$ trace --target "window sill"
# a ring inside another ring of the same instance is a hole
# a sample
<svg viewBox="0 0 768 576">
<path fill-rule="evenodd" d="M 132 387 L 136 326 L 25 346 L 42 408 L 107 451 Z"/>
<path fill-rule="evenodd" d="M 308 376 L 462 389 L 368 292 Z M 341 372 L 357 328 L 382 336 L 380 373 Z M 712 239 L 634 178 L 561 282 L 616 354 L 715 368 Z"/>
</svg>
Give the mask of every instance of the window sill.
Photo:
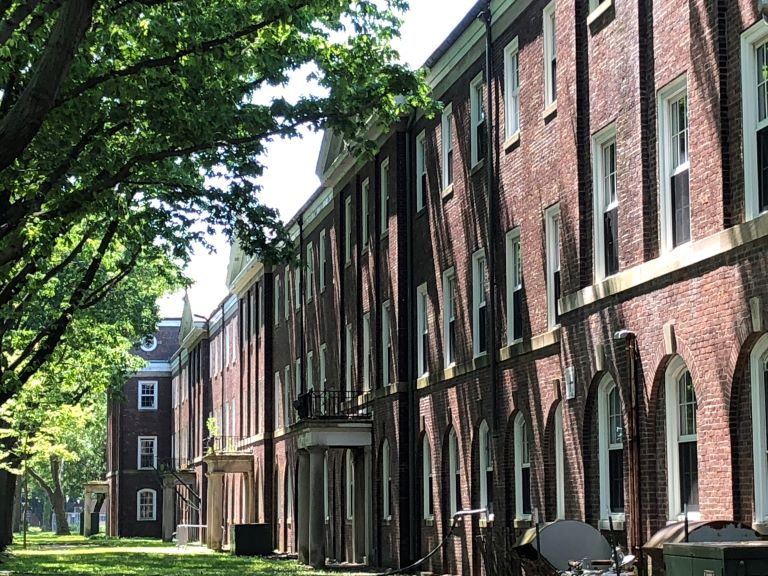
<svg viewBox="0 0 768 576">
<path fill-rule="evenodd" d="M 380 236 L 380 240 L 382 240 L 386 239 L 389 235 L 389 228 L 386 229 L 386 230 L 382 232 Z"/>
<path fill-rule="evenodd" d="M 614 530 L 624 531 L 625 527 L 625 514 L 613 514 L 612 517 L 612 526 Z M 598 525 L 599 530 L 611 530 L 611 522 L 606 518 L 599 520 Z"/>
<path fill-rule="evenodd" d="M 690 512 L 687 514 L 689 522 L 696 522 L 702 520 L 702 516 L 700 512 Z M 679 514 L 676 518 L 667 520 L 666 524 L 669 525 L 674 524 L 685 521 L 685 514 Z"/>
<path fill-rule="evenodd" d="M 499 360 L 503 361 L 535 351 L 540 350 L 559 343 L 561 338 L 561 331 L 559 326 L 547 332 L 533 337 L 528 340 L 522 339 L 517 340 L 513 343 L 503 348 L 499 352 Z"/>
<path fill-rule="evenodd" d="M 556 116 L 557 110 L 557 100 L 553 101 L 553 102 L 546 106 L 542 114 L 542 118 L 545 122 L 550 120 Z"/>
<path fill-rule="evenodd" d="M 346 268 L 352 267 L 351 266 L 352 262 L 351 258 L 350 260 L 345 261 L 344 266 Z"/>
<path fill-rule="evenodd" d="M 485 159 L 481 159 L 477 161 L 476 161 L 474 165 L 472 167 L 470 171 L 470 176 L 473 176 L 482 170 L 482 169 L 485 165 Z"/>
<path fill-rule="evenodd" d="M 483 515 L 479 520 L 479 528 L 485 528 L 492 527 L 494 524 L 495 516 L 493 513 L 488 515 Z"/>
<path fill-rule="evenodd" d="M 434 516 L 432 516 L 423 519 L 424 526 L 431 527 L 435 526 L 434 525 Z"/>
<path fill-rule="evenodd" d="M 509 152 L 520 144 L 520 131 L 518 130 L 511 136 L 504 141 L 503 146 L 505 152 Z"/>
<path fill-rule="evenodd" d="M 486 367 L 490 365 L 489 355 L 486 351 L 481 353 L 474 356 L 472 364 L 473 364 L 473 369 L 478 369 Z"/>
<path fill-rule="evenodd" d="M 752 529 L 762 536 L 768 535 L 768 519 L 760 522 L 754 522 L 752 525 Z"/>
<path fill-rule="evenodd" d="M 392 517 L 390 516 L 386 516 L 388 517 L 383 518 L 382 522 L 383 526 L 391 526 L 392 522 Z"/>
<path fill-rule="evenodd" d="M 453 194 L 454 189 L 454 185 L 450 184 L 442 190 L 441 195 L 441 196 L 444 200 L 450 198 Z"/>
<path fill-rule="evenodd" d="M 419 208 L 417 208 L 415 216 L 417 218 L 425 214 L 426 212 L 426 205 Z"/>
<path fill-rule="evenodd" d="M 521 529 L 527 529 L 532 526 L 531 517 L 522 517 L 520 518 L 514 518 L 514 528 Z"/>
<path fill-rule="evenodd" d="M 591 34 L 595 35 L 609 24 L 615 17 L 615 8 L 613 0 L 604 0 L 600 5 L 591 12 L 587 18 L 586 22 Z"/>
<path fill-rule="evenodd" d="M 369 247 L 367 243 L 366 245 L 362 247 L 361 252 L 361 256 L 365 256 L 367 255 L 369 251 Z"/>
</svg>

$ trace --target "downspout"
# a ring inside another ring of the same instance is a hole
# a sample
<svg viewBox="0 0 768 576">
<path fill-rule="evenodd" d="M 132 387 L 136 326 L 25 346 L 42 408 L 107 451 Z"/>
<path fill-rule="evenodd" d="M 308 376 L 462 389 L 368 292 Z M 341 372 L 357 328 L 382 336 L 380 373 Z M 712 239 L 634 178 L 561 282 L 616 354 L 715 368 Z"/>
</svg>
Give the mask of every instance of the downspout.
<svg viewBox="0 0 768 576">
<path fill-rule="evenodd" d="M 306 284 L 305 286 L 306 274 L 305 270 L 307 263 L 303 260 L 304 254 L 304 241 L 303 214 L 298 218 L 299 230 L 299 277 L 300 287 L 299 296 L 301 304 L 301 314 L 299 314 L 299 357 L 303 374 L 299 374 L 301 381 L 301 389 L 296 391 L 297 396 L 303 393 L 307 385 L 307 372 L 309 368 L 304 361 L 306 355 L 305 350 L 306 346 L 304 334 L 305 332 L 305 321 L 307 301 L 305 296 L 306 292 Z"/>
</svg>

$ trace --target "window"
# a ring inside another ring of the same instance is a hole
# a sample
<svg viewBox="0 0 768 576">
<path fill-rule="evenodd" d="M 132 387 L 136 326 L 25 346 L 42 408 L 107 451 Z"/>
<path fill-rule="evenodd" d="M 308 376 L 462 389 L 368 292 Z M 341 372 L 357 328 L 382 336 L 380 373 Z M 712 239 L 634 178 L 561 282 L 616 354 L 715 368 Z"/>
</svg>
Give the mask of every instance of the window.
<svg viewBox="0 0 768 576">
<path fill-rule="evenodd" d="M 289 317 L 290 299 L 290 270 L 286 266 L 284 276 L 284 288 L 283 292 L 284 302 L 284 319 L 287 321 Z"/>
<path fill-rule="evenodd" d="M 157 339 L 154 335 L 148 334 L 141 338 L 140 345 L 141 350 L 145 352 L 150 352 L 154 351 L 157 347 L 158 343 Z"/>
<path fill-rule="evenodd" d="M 295 310 L 300 310 L 302 305 L 302 294 L 301 285 L 302 275 L 302 271 L 300 267 L 295 267 L 293 272 L 294 300 L 294 306 Z"/>
<path fill-rule="evenodd" d="M 416 210 L 420 211 L 425 208 L 426 203 L 427 181 L 426 154 L 426 140 L 425 133 L 422 131 L 416 138 Z"/>
<path fill-rule="evenodd" d="M 141 470 L 146 469 L 153 469 L 157 468 L 157 436 L 138 436 L 138 457 L 137 468 Z"/>
<path fill-rule="evenodd" d="M 274 375 L 274 394 L 273 423 L 273 427 L 275 430 L 279 429 L 279 416 L 280 412 L 279 401 L 281 393 L 281 389 L 280 372 L 276 371 Z"/>
<path fill-rule="evenodd" d="M 283 394 L 283 427 L 287 428 L 290 424 L 291 389 L 290 370 L 290 366 L 285 366 L 284 371 Z"/>
<path fill-rule="evenodd" d="M 231 360 L 233 364 L 237 362 L 238 338 L 238 322 L 237 318 L 232 320 L 230 325 L 231 335 Z"/>
<path fill-rule="evenodd" d="M 461 496 L 461 481 L 460 450 L 455 429 L 451 429 L 449 436 L 449 470 L 448 481 L 450 484 L 449 490 L 450 510 L 451 515 L 462 509 Z"/>
<path fill-rule="evenodd" d="M 662 217 L 661 228 L 662 249 L 670 250 L 691 240 L 690 220 L 688 121 L 688 109 L 686 77 L 684 76 L 669 85 L 659 93 L 659 126 L 660 154 L 659 163 Z"/>
<path fill-rule="evenodd" d="M 454 364 L 456 360 L 456 282 L 454 269 L 452 268 L 444 273 L 443 277 L 444 321 L 445 366 L 448 367 Z"/>
<path fill-rule="evenodd" d="M 473 268 L 473 341 L 474 357 L 487 353 L 488 339 L 487 287 L 486 259 L 484 250 L 480 250 L 474 254 L 472 258 Z"/>
<path fill-rule="evenodd" d="M 600 382 L 598 390 L 598 422 L 599 456 L 600 500 L 600 520 L 607 522 L 609 513 L 614 521 L 624 521 L 624 462 L 623 439 L 623 414 L 619 390 L 610 376 L 605 375 Z"/>
<path fill-rule="evenodd" d="M 494 467 L 493 465 L 491 436 L 487 422 L 483 420 L 479 429 L 479 451 L 480 463 L 479 467 L 480 479 L 480 508 L 487 508 L 487 516 L 492 519 L 493 511 L 493 487 L 494 489 L 493 474 Z"/>
<path fill-rule="evenodd" d="M 302 386 L 302 370 L 301 359 L 297 359 L 295 362 L 295 393 L 297 397 L 303 391 Z"/>
<path fill-rule="evenodd" d="M 764 335 L 756 344 L 750 356 L 751 392 L 753 443 L 754 486 L 755 504 L 755 523 L 765 523 L 768 516 L 768 457 L 768 431 L 766 405 L 768 397 L 768 336 Z"/>
<path fill-rule="evenodd" d="M 452 125 L 453 121 L 452 107 L 449 103 L 443 110 L 442 119 L 442 126 L 441 130 L 442 136 L 442 162 L 443 160 L 442 172 L 443 188 L 447 190 L 453 183 L 453 140 L 452 135 L 453 129 Z"/>
<path fill-rule="evenodd" d="M 323 500 L 324 512 L 324 517 L 327 523 L 330 519 L 329 492 L 330 483 L 329 482 L 329 472 L 327 450 L 324 454 L 323 463 L 323 492 L 324 496 Z"/>
<path fill-rule="evenodd" d="M 472 167 L 485 158 L 485 151 L 487 143 L 486 124 L 485 112 L 483 102 L 484 85 L 483 81 L 482 72 L 470 83 L 471 129 L 471 162 Z"/>
<path fill-rule="evenodd" d="M 321 391 L 325 390 L 326 382 L 326 363 L 327 347 L 325 343 L 320 346 L 319 367 L 319 385 Z"/>
<path fill-rule="evenodd" d="M 307 374 L 306 375 L 306 379 L 307 391 L 314 391 L 314 377 L 313 372 L 314 352 L 310 350 L 307 354 L 306 367 Z"/>
<path fill-rule="evenodd" d="M 321 230 L 319 237 L 319 275 L 320 291 L 323 292 L 326 285 L 326 262 L 327 258 L 326 247 L 326 230 Z"/>
<path fill-rule="evenodd" d="M 741 58 L 742 66 L 741 75 L 742 87 L 743 139 L 745 183 L 745 211 L 746 219 L 751 219 L 768 210 L 768 80 L 764 71 L 768 63 L 768 31 L 761 20 L 741 35 Z"/>
<path fill-rule="evenodd" d="M 611 1 L 609 0 L 589 0 L 589 8 L 590 12 L 591 12 L 597 8 L 602 4 L 605 2 Z"/>
<path fill-rule="evenodd" d="M 347 323 L 345 331 L 345 385 L 347 392 L 352 392 L 352 345 L 353 347 L 352 338 L 352 327 L 350 323 Z"/>
<path fill-rule="evenodd" d="M 615 126 L 611 125 L 597 133 L 593 139 L 593 187 L 595 212 L 594 216 L 595 240 L 595 277 L 599 280 L 617 273 L 619 268 L 618 251 L 618 207 Z"/>
<path fill-rule="evenodd" d="M 274 320 L 276 325 L 279 325 L 279 316 L 280 284 L 280 277 L 277 273 L 274 278 Z"/>
<path fill-rule="evenodd" d="M 691 519 L 699 519 L 698 484 L 697 432 L 697 402 L 691 375 L 682 359 L 677 355 L 670 363 L 666 371 L 665 385 L 666 401 L 666 417 L 669 520 L 680 520 L 686 511 Z"/>
<path fill-rule="evenodd" d="M 369 230 L 370 208 L 370 186 L 369 179 L 366 178 L 362 183 L 361 188 L 361 200 L 362 204 L 361 225 L 362 233 L 361 246 L 364 251 L 368 247 L 370 231 Z"/>
<path fill-rule="evenodd" d="M 232 345 L 230 335 L 231 329 L 230 331 L 231 325 L 226 325 L 223 329 L 225 345 L 225 357 L 226 365 L 229 366 L 231 357 L 231 351 Z"/>
<path fill-rule="evenodd" d="M 349 448 L 346 451 L 345 465 L 346 473 L 346 496 L 345 500 L 346 516 L 348 520 L 354 519 L 355 494 L 354 496 L 355 473 L 355 469 L 352 452 Z"/>
<path fill-rule="evenodd" d="M 432 459 L 431 446 L 425 434 L 422 444 L 422 462 L 423 484 L 423 518 L 431 520 L 434 516 L 434 485 Z"/>
<path fill-rule="evenodd" d="M 138 401 L 138 410 L 157 410 L 158 394 L 157 381 L 138 381 L 138 388 L 139 392 Z"/>
<path fill-rule="evenodd" d="M 546 248 L 547 248 L 547 286 L 548 308 L 548 321 L 550 329 L 559 325 L 559 315 L 558 304 L 561 292 L 560 271 L 561 250 L 560 233 L 560 210 L 559 203 L 547 209 L 545 216 Z"/>
<path fill-rule="evenodd" d="M 380 182 L 381 188 L 380 193 L 381 233 L 383 235 L 387 233 L 389 229 L 389 224 L 390 174 L 390 170 L 389 159 L 385 159 L 381 165 Z"/>
<path fill-rule="evenodd" d="M 417 289 L 417 331 L 418 335 L 417 346 L 418 375 L 422 377 L 428 374 L 429 333 L 428 330 L 428 296 L 426 284 L 422 284 Z"/>
<path fill-rule="evenodd" d="M 285 484 L 286 496 L 286 520 L 287 524 L 292 524 L 293 519 L 294 515 L 293 501 L 294 497 L 293 482 L 293 475 L 289 468 L 286 472 L 286 480 Z"/>
<path fill-rule="evenodd" d="M 382 333 L 382 386 L 388 386 L 392 381 L 392 355 L 391 332 L 391 316 L 390 312 L 391 308 L 390 302 L 387 301 L 382 304 L 382 323 L 381 327 Z"/>
<path fill-rule="evenodd" d="M 156 491 L 152 489 L 142 489 L 137 492 L 137 521 L 156 521 Z"/>
<path fill-rule="evenodd" d="M 371 370 L 371 339 L 370 314 L 366 313 L 363 317 L 363 390 L 368 392 L 371 388 L 370 384 Z"/>
<path fill-rule="evenodd" d="M 523 414 L 519 413 L 516 418 L 514 424 L 515 458 L 516 518 L 521 519 L 530 519 L 532 510 L 531 499 L 531 469 L 528 427 Z"/>
<path fill-rule="evenodd" d="M 520 228 L 515 228 L 507 233 L 506 243 L 507 299 L 507 343 L 512 344 L 522 339 L 523 333 L 523 277 Z"/>
<path fill-rule="evenodd" d="M 314 246 L 312 242 L 309 242 L 306 248 L 306 298 L 308 302 L 312 300 L 314 289 Z"/>
<path fill-rule="evenodd" d="M 505 134 L 507 140 L 518 133 L 520 129 L 520 96 L 519 63 L 518 38 L 516 37 L 505 47 L 504 54 L 504 74 L 505 98 L 504 102 L 505 108 Z"/>
<path fill-rule="evenodd" d="M 565 477 L 564 446 L 563 423 L 563 413 L 562 402 L 556 408 L 554 420 L 555 448 L 555 469 L 556 491 L 556 518 L 561 519 L 565 518 Z"/>
<path fill-rule="evenodd" d="M 382 505 L 382 517 L 387 520 L 391 519 L 391 456 L 389 442 L 385 438 L 382 448 Z"/>
<path fill-rule="evenodd" d="M 545 66 L 545 107 L 556 105 L 557 95 L 557 76 L 556 31 L 555 8 L 555 1 L 553 0 L 544 8 L 543 13 L 544 60 Z"/>
<path fill-rule="evenodd" d="M 345 264 L 349 264 L 351 261 L 352 233 L 352 214 L 351 199 L 349 196 L 345 201 L 344 221 L 345 229 L 345 241 L 344 250 Z"/>
</svg>

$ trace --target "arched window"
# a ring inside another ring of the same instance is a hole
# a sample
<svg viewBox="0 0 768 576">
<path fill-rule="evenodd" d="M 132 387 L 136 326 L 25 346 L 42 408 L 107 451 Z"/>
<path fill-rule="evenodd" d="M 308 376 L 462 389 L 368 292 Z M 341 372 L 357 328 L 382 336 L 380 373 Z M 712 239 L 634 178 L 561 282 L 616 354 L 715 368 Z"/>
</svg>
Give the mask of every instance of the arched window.
<svg viewBox="0 0 768 576">
<path fill-rule="evenodd" d="M 381 465 L 382 475 L 382 499 L 383 497 L 382 514 L 384 519 L 391 519 L 391 456 L 389 442 L 385 439 L 382 446 L 382 461 Z"/>
<path fill-rule="evenodd" d="M 449 494 L 450 500 L 450 509 L 451 515 L 462 509 L 461 496 L 461 479 L 460 456 L 460 450 L 458 440 L 455 429 L 451 429 L 449 436 L 449 473 L 448 480 L 450 484 Z"/>
<path fill-rule="evenodd" d="M 514 426 L 515 448 L 515 472 L 516 504 L 516 517 L 519 519 L 530 519 L 532 510 L 531 501 L 531 469 L 528 427 L 523 415 L 520 412 L 516 417 Z"/>
<path fill-rule="evenodd" d="M 345 501 L 346 507 L 346 516 L 348 520 L 354 518 L 354 507 L 355 503 L 354 488 L 354 480 L 355 470 L 352 451 L 347 448 L 345 461 L 346 473 L 346 497 Z"/>
<path fill-rule="evenodd" d="M 555 468 L 556 490 L 556 518 L 561 519 L 565 518 L 565 473 L 564 450 L 563 417 L 563 411 L 562 402 L 556 408 L 554 417 L 555 453 Z"/>
<path fill-rule="evenodd" d="M 480 425 L 479 432 L 479 462 L 480 484 L 480 508 L 487 508 L 487 515 L 490 517 L 493 513 L 493 471 L 494 471 L 491 447 L 492 447 L 490 432 L 487 422 L 483 420 Z"/>
<path fill-rule="evenodd" d="M 600 382 L 598 389 L 598 424 L 599 446 L 600 510 L 600 517 L 604 529 L 609 526 L 609 513 L 612 521 L 619 522 L 624 522 L 624 481 L 623 412 L 618 388 L 610 376 L 606 374 Z"/>
<path fill-rule="evenodd" d="M 423 485 L 423 517 L 426 519 L 432 519 L 434 516 L 434 495 L 433 472 L 431 447 L 426 434 L 423 439 L 422 457 Z"/>
<path fill-rule="evenodd" d="M 766 423 L 766 403 L 768 396 L 766 389 L 768 385 L 768 335 L 764 335 L 756 344 L 750 356 L 753 442 L 754 489 L 755 507 L 755 523 L 765 523 L 768 519 L 768 427 Z"/>
<path fill-rule="evenodd" d="M 137 521 L 156 521 L 156 491 L 152 489 L 142 489 L 137 492 Z"/>
<path fill-rule="evenodd" d="M 690 519 L 699 520 L 697 437 L 697 401 L 691 375 L 683 360 L 678 356 L 671 361 L 667 369 L 665 381 L 666 403 L 666 422 L 668 481 L 668 511 L 670 520 L 679 520 L 687 510 Z"/>
</svg>

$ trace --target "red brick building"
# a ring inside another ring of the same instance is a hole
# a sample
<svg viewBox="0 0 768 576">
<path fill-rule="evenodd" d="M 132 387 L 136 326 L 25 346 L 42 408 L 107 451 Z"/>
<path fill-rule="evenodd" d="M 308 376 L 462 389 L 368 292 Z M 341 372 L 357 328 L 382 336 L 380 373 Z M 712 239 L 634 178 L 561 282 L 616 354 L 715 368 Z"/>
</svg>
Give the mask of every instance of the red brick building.
<svg viewBox="0 0 768 576">
<path fill-rule="evenodd" d="M 209 545 L 225 545 L 232 523 L 257 521 L 271 524 L 275 547 L 316 565 L 331 560 L 397 567 L 422 556 L 443 538 L 454 510 L 486 507 L 487 514 L 462 523 L 450 544 L 424 568 L 435 573 L 469 573 L 481 567 L 474 537 L 480 529 L 519 530 L 532 522 L 575 517 L 605 530 L 613 522 L 634 549 L 667 523 L 682 518 L 731 518 L 768 529 L 766 386 L 768 350 L 764 313 L 768 289 L 768 179 L 768 83 L 764 77 L 768 32 L 753 1 L 503 0 L 478 3 L 426 63 L 429 83 L 446 108 L 433 120 L 416 114 L 374 137 L 380 150 L 371 161 L 357 161 L 328 133 L 317 166 L 322 185 L 289 224 L 302 265 L 266 267 L 233 249 L 229 273 L 231 294 L 194 339 L 182 329 L 182 339 L 208 357 L 210 380 L 200 376 L 194 409 L 174 429 L 177 440 L 197 423 L 188 458 L 197 462 L 196 490 L 206 503 Z M 217 423 L 214 446 L 203 444 L 208 415 Z"/>
</svg>

